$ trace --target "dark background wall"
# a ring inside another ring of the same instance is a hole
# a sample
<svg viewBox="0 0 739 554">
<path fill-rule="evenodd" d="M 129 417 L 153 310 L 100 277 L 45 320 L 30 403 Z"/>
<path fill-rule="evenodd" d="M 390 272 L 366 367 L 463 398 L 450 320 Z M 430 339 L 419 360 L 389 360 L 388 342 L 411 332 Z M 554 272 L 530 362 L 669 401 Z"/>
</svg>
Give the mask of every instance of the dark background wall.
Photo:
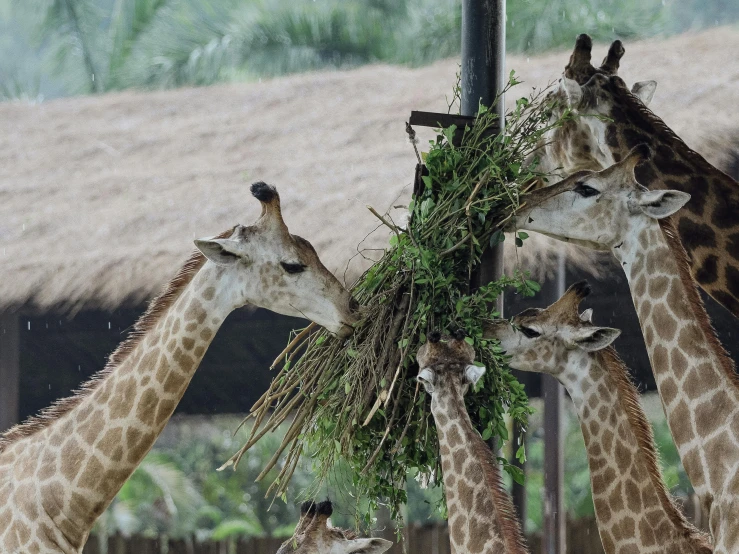
<svg viewBox="0 0 739 554">
<path fill-rule="evenodd" d="M 36 413 L 57 399 L 69 395 L 78 385 L 104 366 L 107 357 L 124 338 L 127 331 L 144 310 L 142 306 L 108 313 L 101 311 L 84 311 L 71 319 L 51 314 L 37 317 L 22 317 L 20 324 L 20 420 Z M 246 412 L 266 389 L 274 372 L 267 368 L 288 342 L 290 330 L 305 327 L 305 320 L 282 316 L 260 309 L 253 311 L 242 309 L 231 314 L 218 333 L 177 410 L 178 413 L 205 414 Z M 592 294 L 583 302 L 581 309 L 594 308 L 594 323 L 621 329 L 623 333 L 616 342 L 617 349 L 629 368 L 640 390 L 656 390 L 654 380 L 626 280 L 615 265 L 612 272 L 615 276 L 600 281 L 582 272 L 568 271 L 567 284 L 587 278 L 592 287 Z M 704 295 L 708 309 L 721 340 L 735 361 L 739 361 L 739 321 L 723 308 Z M 532 298 L 523 298 L 507 293 L 505 301 L 505 314 L 510 317 L 528 307 L 544 307 L 546 303 L 541 293 Z M 527 393 L 532 397 L 540 394 L 539 377 L 535 375 L 518 373 L 520 380 L 526 384 Z"/>
<path fill-rule="evenodd" d="M 123 309 L 110 313 L 99 311 L 83 311 L 72 319 L 50 315 L 39 317 L 22 317 L 20 324 L 20 420 L 36 413 L 59 398 L 67 396 L 81 383 L 103 367 L 108 356 L 125 337 L 128 330 L 144 310 L 144 306 L 133 309 Z M 272 375 L 268 367 L 288 342 L 290 330 L 305 327 L 305 320 L 282 316 L 260 309 L 253 311 L 242 309 L 234 312 L 228 317 L 207 352 L 186 393 L 177 409 L 178 413 L 218 414 L 246 412 L 268 387 Z"/>
</svg>

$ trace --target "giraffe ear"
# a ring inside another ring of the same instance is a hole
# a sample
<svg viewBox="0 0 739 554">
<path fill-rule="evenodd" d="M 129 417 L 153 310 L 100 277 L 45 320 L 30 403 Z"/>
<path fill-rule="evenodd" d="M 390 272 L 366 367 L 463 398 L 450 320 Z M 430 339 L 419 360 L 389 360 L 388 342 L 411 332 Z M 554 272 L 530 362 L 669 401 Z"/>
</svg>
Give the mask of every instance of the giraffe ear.
<svg viewBox="0 0 739 554">
<path fill-rule="evenodd" d="M 241 252 L 241 246 L 239 242 L 231 239 L 198 239 L 194 241 L 196 246 L 207 259 L 221 266 L 227 266 L 244 259 L 244 257 Z"/>
<path fill-rule="evenodd" d="M 347 554 L 381 554 L 389 550 L 393 545 L 393 543 L 387 540 L 378 538 L 365 538 L 361 539 L 353 539 L 351 547 L 347 552 Z"/>
<path fill-rule="evenodd" d="M 632 88 L 631 92 L 639 98 L 645 106 L 649 105 L 652 99 L 655 92 L 657 86 L 657 82 L 653 80 L 648 80 L 635 83 Z"/>
<path fill-rule="evenodd" d="M 576 346 L 587 352 L 594 352 L 607 347 L 621 334 L 620 330 L 614 328 L 604 327 L 587 327 L 580 330 L 577 337 L 573 340 Z"/>
<path fill-rule="evenodd" d="M 471 364 L 465 368 L 465 376 L 467 380 L 470 384 L 474 386 L 477 382 L 484 374 L 486 372 L 486 368 L 483 366 L 479 366 Z"/>
<path fill-rule="evenodd" d="M 570 108 L 577 108 L 582 98 L 582 90 L 579 84 L 574 80 L 563 76 L 560 82 L 560 88 L 564 93 L 567 100 L 567 103 Z"/>
<path fill-rule="evenodd" d="M 419 371 L 417 380 L 422 383 L 426 391 L 430 394 L 434 392 L 434 372 L 429 368 L 424 368 Z"/>
<path fill-rule="evenodd" d="M 681 191 L 673 190 L 656 190 L 639 192 L 637 199 L 639 209 L 645 214 L 655 219 L 661 219 L 672 215 L 685 205 L 691 198 L 690 194 Z"/>
</svg>

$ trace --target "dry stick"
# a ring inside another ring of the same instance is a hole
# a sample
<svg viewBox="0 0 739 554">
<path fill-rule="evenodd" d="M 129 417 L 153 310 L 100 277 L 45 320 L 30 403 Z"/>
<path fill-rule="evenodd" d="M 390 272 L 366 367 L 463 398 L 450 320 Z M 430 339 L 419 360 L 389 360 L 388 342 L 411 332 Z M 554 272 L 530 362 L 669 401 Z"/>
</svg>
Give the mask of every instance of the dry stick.
<svg viewBox="0 0 739 554">
<path fill-rule="evenodd" d="M 398 376 L 401 370 L 402 365 L 408 352 L 410 345 L 410 341 L 409 339 L 404 349 L 406 350 L 401 349 L 401 353 L 400 360 L 398 364 L 390 386 L 387 391 L 387 397 L 384 403 L 384 407 L 386 408 L 391 396 Z M 415 290 L 415 283 L 412 275 L 411 282 L 411 288 L 409 296 L 409 301 L 408 303 L 409 309 L 406 310 L 406 316 L 400 337 L 405 337 L 410 317 L 411 312 L 413 309 L 413 298 Z"/>
<path fill-rule="evenodd" d="M 389 222 L 381 215 L 370 205 L 366 205 L 367 209 L 374 215 L 384 224 L 396 233 L 396 235 L 399 234 L 399 230 L 397 226 Z"/>
<path fill-rule="evenodd" d="M 393 409 L 390 420 L 389 420 L 382 438 L 380 442 L 361 472 L 363 475 L 369 469 L 379 454 L 395 420 L 398 408 L 400 404 L 398 400 L 402 391 L 402 387 L 400 387 L 395 397 Z"/>
<path fill-rule="evenodd" d="M 284 467 L 282 469 L 276 480 L 271 483 L 266 492 L 265 497 L 270 494 L 274 487 L 277 486 L 276 496 L 287 492 L 287 488 L 300 460 L 302 453 L 303 446 L 299 443 L 298 438 L 296 438 L 293 445 L 290 450 Z"/>
<path fill-rule="evenodd" d="M 236 467 L 246 451 L 259 441 L 264 435 L 273 430 L 282 423 L 290 412 L 301 399 L 301 394 L 296 394 L 289 402 L 280 409 L 272 414 L 268 423 L 261 430 L 254 432 L 257 427 L 252 427 L 253 431 L 246 444 L 225 463 L 217 469 L 220 471 L 232 465 Z M 307 382 L 306 387 L 310 387 L 319 375 L 315 374 L 312 379 Z M 257 419 L 261 424 L 261 418 Z"/>
<path fill-rule="evenodd" d="M 402 293 L 402 298 L 395 315 L 389 332 L 386 336 L 390 342 L 383 351 L 382 356 L 378 364 L 377 369 L 381 369 L 385 365 L 385 361 L 393 348 L 395 343 L 394 339 L 399 331 L 401 324 L 404 320 L 403 316 L 407 314 L 407 308 L 409 300 L 409 296 Z M 366 426 L 379 408 L 381 402 L 379 394 L 378 399 L 370 411 L 362 426 Z M 369 387 L 367 397 L 371 394 L 372 388 Z"/>
<path fill-rule="evenodd" d="M 402 441 L 404 438 L 409 428 L 413 413 L 417 396 L 419 391 L 420 386 L 420 382 L 416 380 L 416 385 L 414 394 L 413 399 L 411 403 L 411 407 L 409 410 L 409 414 L 406 423 L 402 432 L 400 436 L 396 442 L 396 444 L 391 453 L 393 456 L 399 450 L 402 445 Z"/>
<path fill-rule="evenodd" d="M 280 445 L 277 449 L 260 474 L 256 477 L 255 481 L 258 482 L 262 480 L 266 475 L 276 464 L 285 448 L 291 441 L 299 435 L 300 429 L 300 425 L 305 418 L 304 414 L 297 425 L 293 424 L 284 437 Z"/>
<path fill-rule="evenodd" d="M 312 328 L 316 326 L 315 322 L 311 322 L 308 326 L 301 331 L 283 350 L 277 357 L 270 366 L 270 369 L 273 369 L 281 360 L 284 357 L 291 351 L 296 344 L 300 342 L 308 335 Z"/>
</svg>

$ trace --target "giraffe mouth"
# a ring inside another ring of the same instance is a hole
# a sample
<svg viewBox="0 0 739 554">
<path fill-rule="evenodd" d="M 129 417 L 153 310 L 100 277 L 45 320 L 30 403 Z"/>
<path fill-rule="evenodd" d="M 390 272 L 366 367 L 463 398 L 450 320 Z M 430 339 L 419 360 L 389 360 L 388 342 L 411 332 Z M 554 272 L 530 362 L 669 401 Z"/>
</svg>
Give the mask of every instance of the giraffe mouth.
<svg viewBox="0 0 739 554">
<path fill-rule="evenodd" d="M 335 334 L 340 338 L 347 338 L 351 336 L 354 332 L 354 327 L 351 325 L 341 321 L 341 327 Z"/>
</svg>

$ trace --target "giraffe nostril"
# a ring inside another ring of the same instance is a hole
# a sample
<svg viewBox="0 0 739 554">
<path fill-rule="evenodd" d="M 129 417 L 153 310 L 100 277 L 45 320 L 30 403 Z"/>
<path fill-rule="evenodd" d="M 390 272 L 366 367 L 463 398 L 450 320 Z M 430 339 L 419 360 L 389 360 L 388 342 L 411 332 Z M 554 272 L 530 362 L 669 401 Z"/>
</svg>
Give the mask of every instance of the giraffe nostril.
<svg viewBox="0 0 739 554">
<path fill-rule="evenodd" d="M 352 313 L 355 314 L 359 311 L 360 307 L 359 303 L 358 303 L 354 297 L 351 297 L 349 303 L 349 308 Z"/>
</svg>

